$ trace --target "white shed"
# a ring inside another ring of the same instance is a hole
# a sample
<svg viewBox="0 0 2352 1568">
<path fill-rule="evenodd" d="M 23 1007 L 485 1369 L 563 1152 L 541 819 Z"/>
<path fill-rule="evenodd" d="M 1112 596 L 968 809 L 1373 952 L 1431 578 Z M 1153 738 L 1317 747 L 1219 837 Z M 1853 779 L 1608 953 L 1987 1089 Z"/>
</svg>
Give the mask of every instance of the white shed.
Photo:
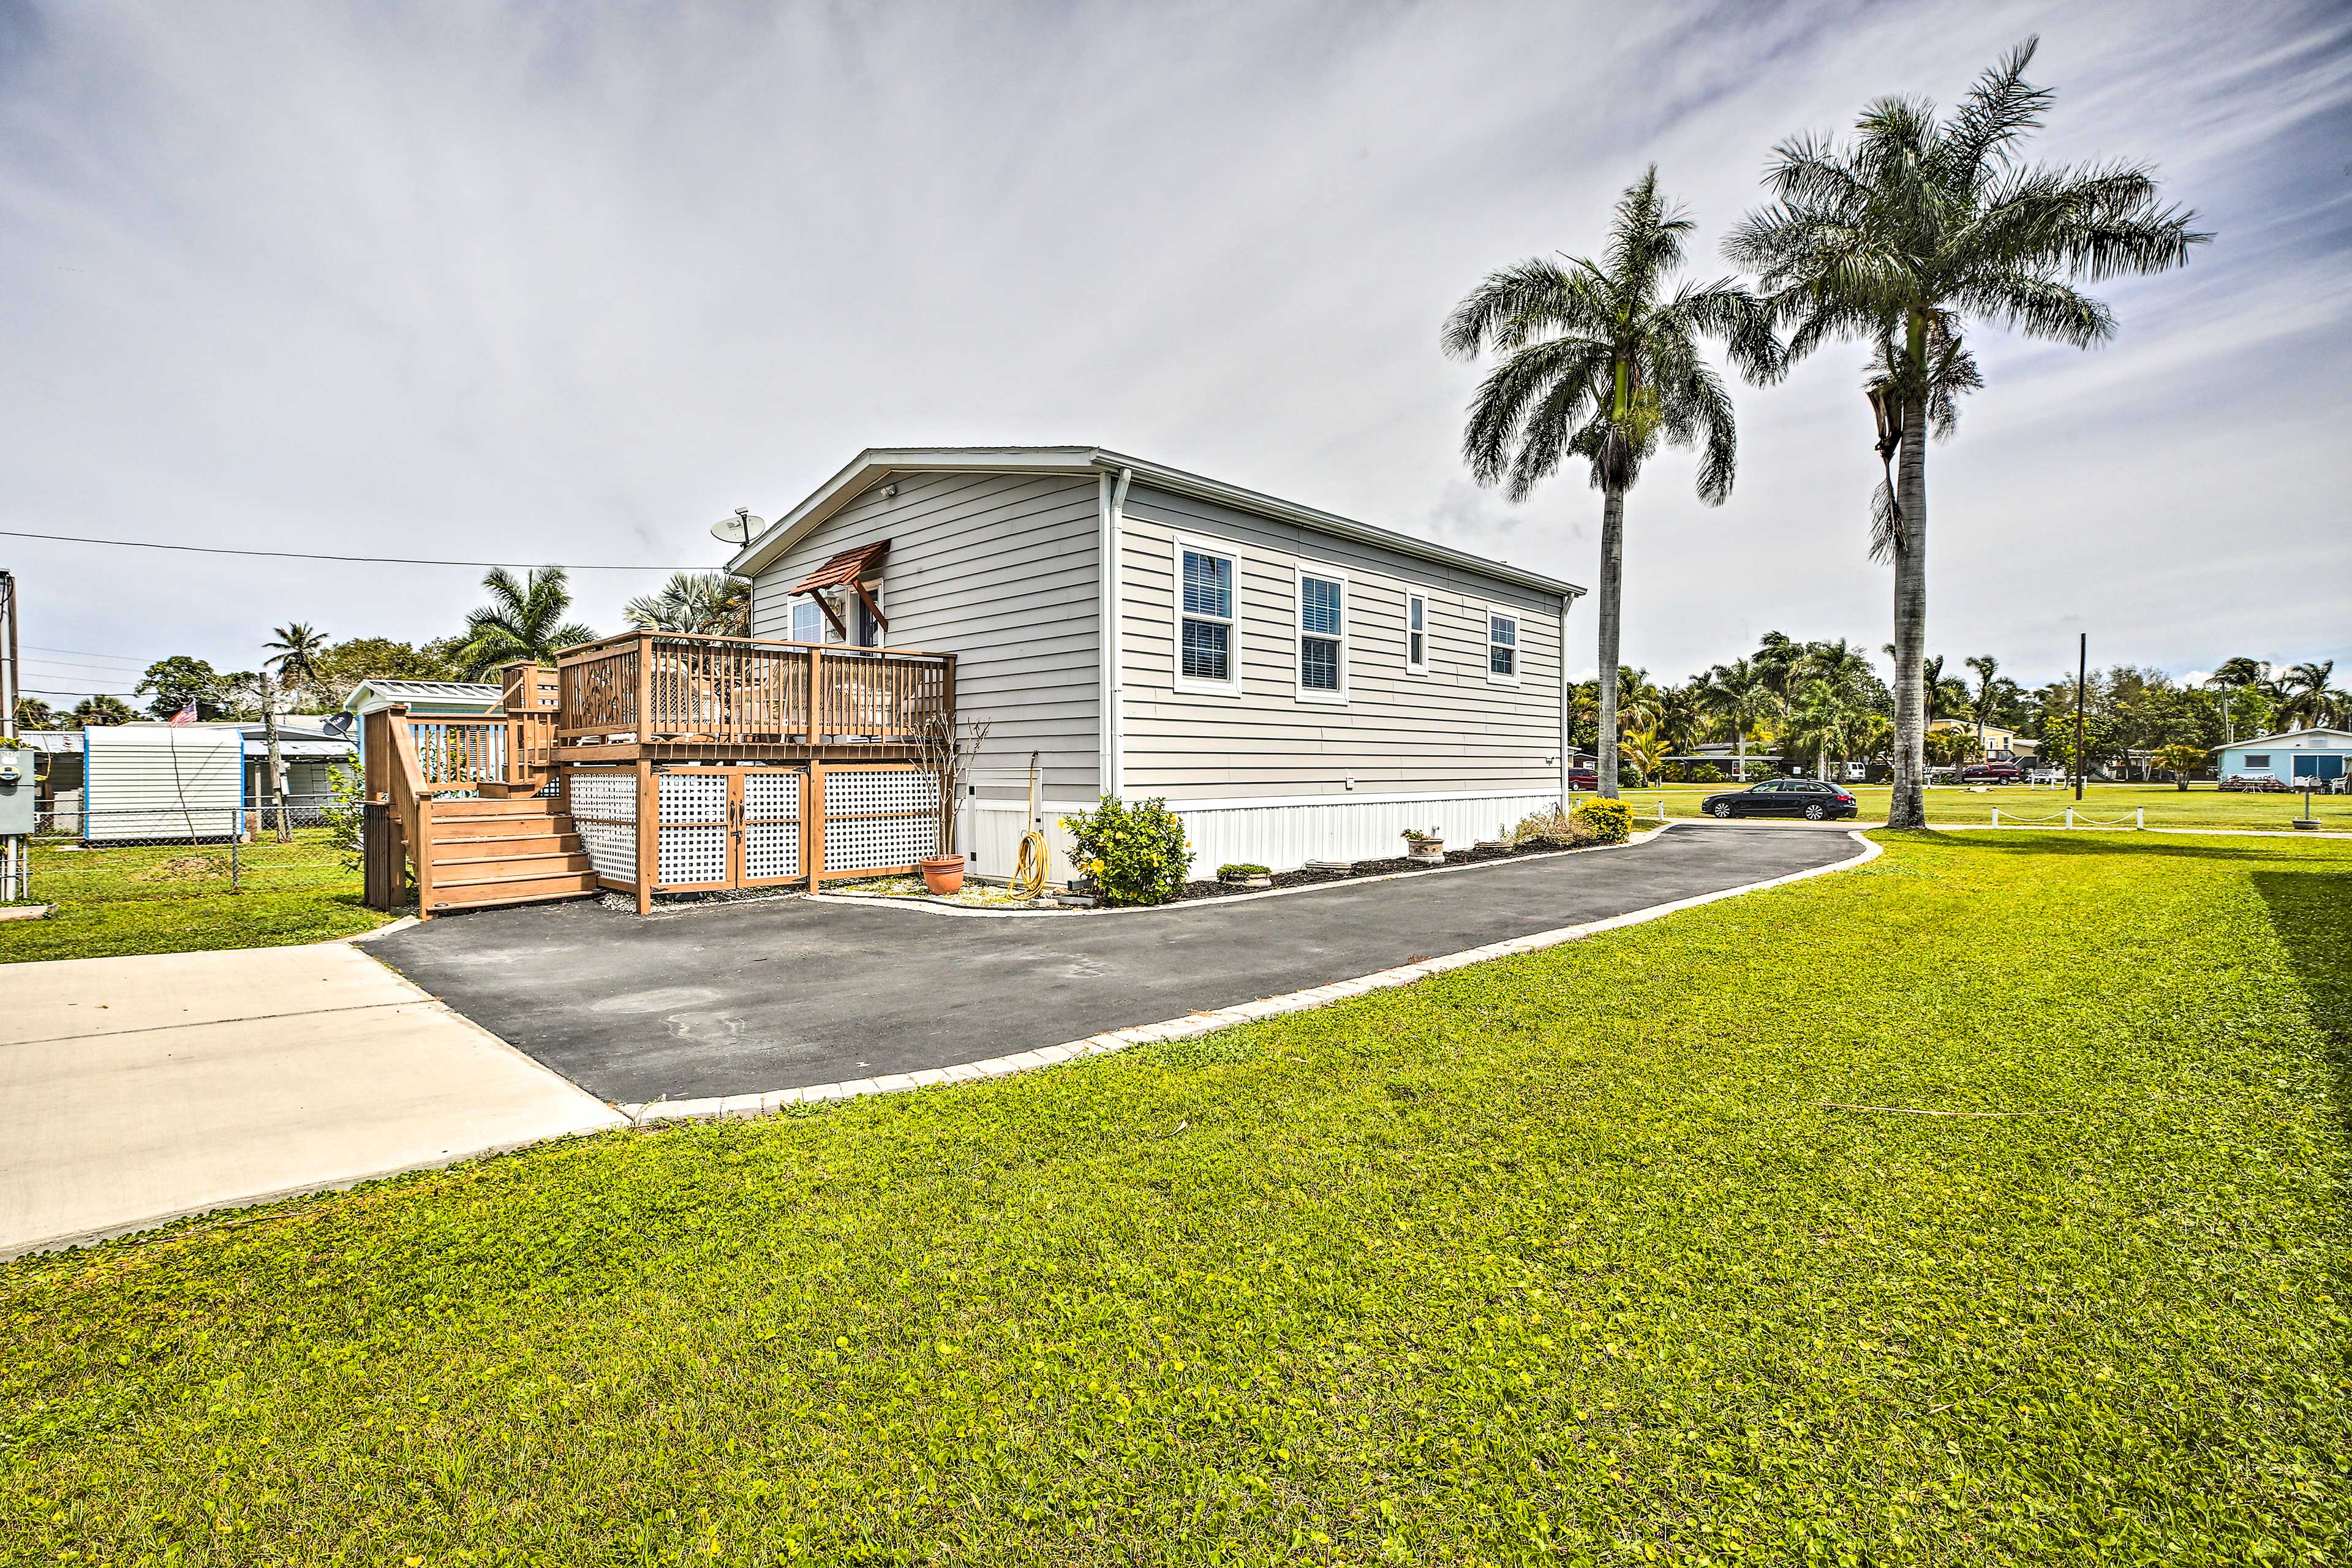
<svg viewBox="0 0 2352 1568">
<path fill-rule="evenodd" d="M 237 729 L 152 724 L 93 727 L 84 731 L 84 841 L 98 842 L 151 839 L 230 839 L 241 833 L 247 742 Z"/>
</svg>

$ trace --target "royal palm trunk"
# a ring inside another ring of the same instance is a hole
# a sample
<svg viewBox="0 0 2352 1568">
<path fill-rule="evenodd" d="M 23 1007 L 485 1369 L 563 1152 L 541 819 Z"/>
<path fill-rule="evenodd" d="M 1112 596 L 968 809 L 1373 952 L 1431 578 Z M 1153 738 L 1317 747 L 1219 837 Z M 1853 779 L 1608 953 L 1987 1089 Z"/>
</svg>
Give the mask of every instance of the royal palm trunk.
<svg viewBox="0 0 2352 1568">
<path fill-rule="evenodd" d="M 1925 468 L 1927 418 L 1924 397 L 1906 398 L 1895 495 L 1900 510 L 1901 542 L 1894 560 L 1895 592 L 1894 775 L 1888 821 L 1895 828 L 1924 827 L 1925 714 L 1924 666 L 1927 529 Z"/>
<path fill-rule="evenodd" d="M 1598 682 L 1597 789 L 1601 798 L 1618 798 L 1618 693 L 1622 594 L 1622 540 L 1623 511 L 1623 490 L 1612 488 L 1605 491 L 1601 546 L 1601 578 L 1598 594 L 1599 679 Z"/>
</svg>

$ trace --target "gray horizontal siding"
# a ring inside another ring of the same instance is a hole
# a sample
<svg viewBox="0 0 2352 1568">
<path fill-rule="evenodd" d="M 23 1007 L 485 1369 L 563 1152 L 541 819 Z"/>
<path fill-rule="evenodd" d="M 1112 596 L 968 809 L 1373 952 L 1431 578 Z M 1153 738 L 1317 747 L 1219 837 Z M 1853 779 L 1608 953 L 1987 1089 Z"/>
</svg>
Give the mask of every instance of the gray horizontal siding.
<svg viewBox="0 0 2352 1568">
<path fill-rule="evenodd" d="M 1094 477 L 929 473 L 901 476 L 895 499 L 872 490 L 824 522 L 754 580 L 753 636 L 781 637 L 791 635 L 791 588 L 824 560 L 846 549 L 886 539 L 892 546 L 882 574 L 890 645 L 957 655 L 960 714 L 991 726 L 983 768 L 1025 767 L 1030 752 L 1040 751 L 1046 791 L 1069 797 L 1091 797 L 1097 787 L 1098 679 L 1097 483 Z"/>
<path fill-rule="evenodd" d="M 1141 486 L 1129 496 L 1121 543 L 1124 785 L 1129 795 L 1163 794 L 1172 799 L 1329 794 L 1409 793 L 1558 788 L 1561 661 L 1559 599 L 1380 547 L 1332 537 Z M 1239 697 L 1177 691 L 1175 678 L 1175 541 L 1180 534 L 1233 546 L 1238 557 L 1236 619 L 1242 688 Z M 1346 575 L 1349 703 L 1340 708 L 1296 698 L 1296 564 L 1332 568 Z M 1519 616 L 1520 685 L 1502 687 L 1486 679 L 1487 606 Z M 1405 608 L 1407 592 L 1425 593 L 1430 602 L 1429 674 L 1406 673 Z"/>
</svg>

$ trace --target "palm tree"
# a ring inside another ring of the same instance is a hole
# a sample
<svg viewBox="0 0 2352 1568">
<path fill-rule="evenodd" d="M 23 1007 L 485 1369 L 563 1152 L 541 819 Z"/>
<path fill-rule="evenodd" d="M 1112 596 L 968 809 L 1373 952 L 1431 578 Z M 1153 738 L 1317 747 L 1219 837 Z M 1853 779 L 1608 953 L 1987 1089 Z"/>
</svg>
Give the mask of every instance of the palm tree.
<svg viewBox="0 0 2352 1568">
<path fill-rule="evenodd" d="M 1850 688 L 1818 677 L 1805 680 L 1790 710 L 1790 739 L 1800 748 L 1817 752 L 1817 778 L 1829 779 L 1829 763 L 1833 754 L 1842 762 L 1853 754 L 1864 721 L 1871 717 L 1869 710 L 1857 703 Z"/>
<path fill-rule="evenodd" d="M 28 696 L 19 696 L 16 700 L 15 721 L 18 730 L 46 730 L 55 726 L 58 719 L 57 710 L 44 701 Z"/>
<path fill-rule="evenodd" d="M 1758 271 L 1778 318 L 1797 323 L 1786 348 L 1791 361 L 1835 338 L 1872 344 L 1871 396 L 1882 460 L 1890 469 L 1879 537 L 1895 573 L 1895 783 L 1889 826 L 1923 827 L 1927 527 L 1926 437 L 1951 433 L 1960 395 L 1982 384 L 1966 339 L 1971 321 L 2000 322 L 2030 336 L 2088 349 L 2113 335 L 2113 314 L 2074 282 L 2172 268 L 2210 236 L 2192 229 L 2193 215 L 2159 204 L 2158 182 L 2147 167 L 2120 163 L 2074 168 L 2021 163 L 2018 145 L 2039 126 L 2053 95 L 2024 81 L 2037 42 L 2031 38 L 1980 77 L 1948 120 L 1921 99 L 1885 97 L 1866 108 L 1847 147 L 1808 135 L 1780 143 L 1766 180 L 1773 203 L 1748 216 L 1732 235 L 1727 253 Z"/>
<path fill-rule="evenodd" d="M 102 727 L 130 723 L 137 718 L 136 712 L 120 698 L 110 694 L 100 694 L 82 699 L 71 711 L 70 718 L 75 727 Z"/>
<path fill-rule="evenodd" d="M 1996 656 L 1971 656 L 1963 661 L 1978 676 L 1979 685 L 1973 705 L 1977 739 L 1981 752 L 1985 739 L 1984 731 L 2000 692 L 1998 684 L 2000 662 Z"/>
<path fill-rule="evenodd" d="M 280 842 L 291 842 L 292 831 L 285 804 L 285 771 L 277 721 L 277 702 L 273 700 L 271 672 L 275 671 L 280 690 L 305 684 L 315 688 L 319 681 L 318 660 L 323 656 L 327 638 L 313 626 L 298 621 L 274 629 L 273 636 L 263 647 L 275 651 L 263 663 L 257 685 L 268 752 L 268 775 L 277 808 L 277 832 Z"/>
<path fill-rule="evenodd" d="M 2281 673 L 2277 680 L 2283 695 L 2276 713 L 2277 721 L 2290 729 L 2329 726 L 2342 722 L 2352 696 L 2333 686 L 2334 659 L 2300 663 Z"/>
<path fill-rule="evenodd" d="M 1698 351 L 1702 338 L 1721 338 L 1738 370 L 1759 382 L 1779 374 L 1781 353 L 1759 302 L 1728 279 L 1669 288 L 1694 223 L 1660 195 L 1654 166 L 1620 197 L 1601 259 L 1533 258 L 1491 275 L 1452 312 L 1441 337 L 1446 353 L 1471 360 L 1490 348 L 1501 358 L 1473 397 L 1462 442 L 1465 460 L 1480 484 L 1503 484 L 1511 500 L 1524 501 L 1570 458 L 1583 460 L 1603 499 L 1598 615 L 1600 685 L 1598 792 L 1605 798 L 1618 795 L 1616 753 L 1624 495 L 1638 480 L 1643 463 L 1664 444 L 1700 448 L 1696 491 L 1704 504 L 1720 505 L 1733 489 L 1737 430 L 1729 394 Z"/>
<path fill-rule="evenodd" d="M 1738 750 L 1737 763 L 1738 782 L 1746 782 L 1745 766 L 1746 749 L 1752 728 L 1780 716 L 1784 706 L 1764 670 L 1744 658 L 1713 667 L 1707 675 L 1701 694 L 1709 710 L 1732 728 Z"/>
<path fill-rule="evenodd" d="M 468 614 L 463 641 L 453 657 L 468 679 L 478 679 L 497 666 L 523 658 L 550 664 L 560 648 L 594 639 L 596 633 L 584 624 L 562 620 L 570 606 L 567 574 L 560 567 L 537 568 L 520 582 L 503 567 L 493 567 L 481 581 L 492 602 Z"/>
<path fill-rule="evenodd" d="M 631 626 L 704 636 L 749 637 L 751 629 L 751 587 L 746 580 L 720 573 L 674 573 L 658 592 L 629 600 L 623 612 Z"/>
</svg>

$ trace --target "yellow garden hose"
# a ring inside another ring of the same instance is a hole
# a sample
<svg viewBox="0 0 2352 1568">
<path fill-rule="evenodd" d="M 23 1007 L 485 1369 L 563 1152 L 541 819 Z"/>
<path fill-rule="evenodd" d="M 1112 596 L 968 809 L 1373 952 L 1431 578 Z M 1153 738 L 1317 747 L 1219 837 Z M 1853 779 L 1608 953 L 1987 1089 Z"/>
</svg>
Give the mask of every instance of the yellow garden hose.
<svg viewBox="0 0 2352 1568">
<path fill-rule="evenodd" d="M 1033 827 L 1024 834 L 1019 843 L 1015 869 L 1009 885 L 1009 891 L 1016 897 L 1035 898 L 1044 892 L 1047 871 L 1048 847 L 1045 833 Z"/>
</svg>

